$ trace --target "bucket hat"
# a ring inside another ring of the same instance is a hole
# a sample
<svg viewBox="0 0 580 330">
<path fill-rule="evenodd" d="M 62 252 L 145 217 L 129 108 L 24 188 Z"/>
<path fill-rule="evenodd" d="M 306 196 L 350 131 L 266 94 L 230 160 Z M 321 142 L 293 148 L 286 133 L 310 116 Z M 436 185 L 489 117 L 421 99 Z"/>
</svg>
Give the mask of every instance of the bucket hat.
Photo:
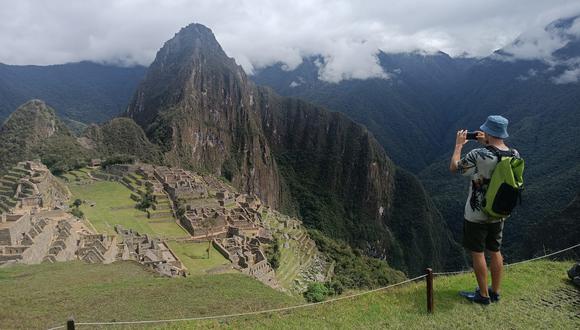
<svg viewBox="0 0 580 330">
<path fill-rule="evenodd" d="M 498 115 L 492 115 L 487 118 L 484 124 L 479 127 L 484 132 L 492 136 L 503 139 L 510 137 L 507 131 L 507 127 L 509 122 L 505 117 Z"/>
</svg>

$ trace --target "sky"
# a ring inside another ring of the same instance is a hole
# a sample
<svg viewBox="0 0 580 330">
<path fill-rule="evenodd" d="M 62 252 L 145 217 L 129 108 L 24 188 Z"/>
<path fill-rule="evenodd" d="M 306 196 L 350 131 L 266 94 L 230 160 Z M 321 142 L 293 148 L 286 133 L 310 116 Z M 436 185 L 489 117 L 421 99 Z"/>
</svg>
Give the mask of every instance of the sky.
<svg viewBox="0 0 580 330">
<path fill-rule="evenodd" d="M 152 0 L 0 0 L 0 63 L 24 65 L 26 64 L 47 65 L 86 60 L 124 65 L 150 64 L 159 48 L 182 27 L 190 23 L 201 23 L 211 28 L 227 54 L 235 59 L 250 74 L 260 68 L 282 61 L 288 69 L 296 68 L 305 56 L 320 55 L 326 60 L 318 73 L 321 79 L 334 82 L 354 78 L 387 77 L 377 62 L 377 51 L 392 52 L 422 51 L 428 53 L 440 50 L 454 56 L 483 57 L 523 36 L 528 42 L 511 49 L 518 58 L 546 58 L 567 40 L 547 34 L 543 27 L 555 19 L 580 14 L 580 0 L 449 0 L 365 1 L 295 0 L 291 1 L 181 0 L 156 1 Z M 580 33 L 580 19 L 574 27 Z"/>
</svg>

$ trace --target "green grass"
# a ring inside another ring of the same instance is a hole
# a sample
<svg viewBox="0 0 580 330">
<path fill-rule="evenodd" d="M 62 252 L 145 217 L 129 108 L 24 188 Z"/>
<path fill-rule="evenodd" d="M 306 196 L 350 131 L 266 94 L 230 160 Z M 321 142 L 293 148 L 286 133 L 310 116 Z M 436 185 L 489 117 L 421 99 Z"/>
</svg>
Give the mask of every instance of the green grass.
<svg viewBox="0 0 580 330">
<path fill-rule="evenodd" d="M 209 244 L 205 243 L 175 242 L 170 241 L 168 243 L 170 247 L 178 256 L 187 269 L 190 274 L 206 274 L 207 271 L 219 266 L 232 264 L 226 259 L 212 246 L 210 252 L 210 257 L 208 260 L 206 250 Z"/>
<path fill-rule="evenodd" d="M 131 191 L 127 188 L 119 183 L 106 181 L 99 181 L 90 184 L 82 185 L 69 185 L 71 191 L 73 195 L 73 200 L 77 198 L 94 202 L 97 204 L 93 207 L 85 204 L 81 205 L 81 209 L 89 220 L 99 232 L 114 234 L 114 225 L 119 224 L 126 228 L 130 228 L 135 230 L 142 234 L 149 234 L 161 237 L 187 237 L 188 233 L 185 231 L 174 222 L 160 223 L 150 223 L 156 219 L 148 219 L 145 217 L 146 213 L 135 208 L 136 202 L 130 198 Z"/>
<path fill-rule="evenodd" d="M 45 328 L 61 325 L 72 315 L 79 321 L 101 321 L 155 319 L 169 317 L 186 317 L 192 315 L 209 315 L 265 309 L 298 303 L 295 299 L 269 288 L 249 277 L 241 274 L 225 274 L 210 276 L 192 276 L 185 278 L 171 278 L 161 277 L 132 262 L 120 262 L 108 265 L 98 264 L 86 264 L 79 262 L 32 265 L 20 265 L 12 267 L 0 268 L 0 291 L 2 295 L 0 302 L 0 328 L 4 329 L 27 328 Z"/>
<path fill-rule="evenodd" d="M 248 312 L 302 304 L 301 300 L 273 290 L 246 276 L 239 274 L 228 274 L 171 279 L 159 277 L 130 262 L 88 265 L 76 262 L 0 268 L 0 289 L 4 297 L 0 301 L 0 322 L 3 328 L 36 328 L 60 325 L 73 314 L 78 322 L 147 320 L 181 318 Z M 501 303 L 485 307 L 467 302 L 457 294 L 459 290 L 474 289 L 475 283 L 472 274 L 435 278 L 435 313 L 429 316 L 425 309 L 425 284 L 421 282 L 340 301 L 283 312 L 214 320 L 149 324 L 153 328 L 190 329 L 217 327 L 259 329 L 365 329 L 370 328 L 425 329 L 536 329 L 540 328 L 561 329 L 578 329 L 580 320 L 577 316 L 578 290 L 567 282 L 565 272 L 573 263 L 540 261 L 516 266 L 506 271 Z M 568 292 L 568 299 L 563 299 L 563 292 Z M 144 328 L 143 324 L 133 328 Z M 542 299 L 549 302 L 543 305 Z"/>
</svg>

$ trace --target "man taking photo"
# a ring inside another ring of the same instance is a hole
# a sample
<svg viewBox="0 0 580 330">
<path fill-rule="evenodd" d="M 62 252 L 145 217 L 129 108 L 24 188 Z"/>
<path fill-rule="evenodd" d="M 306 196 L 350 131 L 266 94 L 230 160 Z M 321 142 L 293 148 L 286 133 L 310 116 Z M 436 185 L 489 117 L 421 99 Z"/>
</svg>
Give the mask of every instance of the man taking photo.
<svg viewBox="0 0 580 330">
<path fill-rule="evenodd" d="M 469 193 L 464 211 L 463 246 L 471 252 L 473 267 L 479 288 L 473 292 L 462 292 L 461 295 L 474 302 L 487 305 L 500 299 L 501 284 L 503 269 L 503 258 L 500 251 L 502 240 L 502 234 L 505 218 L 493 218 L 484 211 L 484 198 L 493 172 L 501 157 L 506 156 L 520 158 L 519 153 L 514 149 L 510 149 L 503 140 L 509 136 L 507 132 L 508 120 L 501 116 L 493 115 L 488 117 L 484 124 L 480 126 L 481 131 L 469 134 L 465 129 L 457 132 L 454 152 L 450 162 L 449 168 L 451 172 L 470 177 Z M 468 138 L 476 140 L 485 147 L 473 149 L 461 158 L 462 147 L 468 142 Z M 484 251 L 489 251 L 492 285 L 488 289 L 487 274 L 487 266 Z"/>
</svg>

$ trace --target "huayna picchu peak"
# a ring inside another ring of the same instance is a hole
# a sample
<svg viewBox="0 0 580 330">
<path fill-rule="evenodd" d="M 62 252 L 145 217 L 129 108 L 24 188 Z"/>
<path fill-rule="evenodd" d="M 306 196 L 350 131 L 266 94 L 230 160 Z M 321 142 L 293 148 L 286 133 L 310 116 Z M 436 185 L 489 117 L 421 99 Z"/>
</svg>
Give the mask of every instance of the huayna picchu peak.
<svg viewBox="0 0 580 330">
<path fill-rule="evenodd" d="M 345 116 L 299 100 L 279 96 L 270 89 L 259 87 L 249 80 L 243 69 L 227 56 L 209 29 L 200 24 L 190 24 L 163 45 L 134 96 L 126 114 L 142 126 L 150 140 L 160 146 L 167 164 L 223 176 L 242 191 L 256 194 L 270 205 L 301 216 L 306 225 L 347 241 L 374 256 L 386 259 L 415 274 L 428 264 L 442 267 L 446 264 L 461 264 L 461 251 L 451 238 L 441 218 L 434 208 L 429 208 L 417 222 L 423 222 L 426 230 L 403 229 L 397 222 L 408 221 L 407 214 L 418 206 L 411 203 L 395 205 L 397 201 L 429 200 L 424 191 L 407 188 L 420 184 L 413 175 L 403 173 L 397 182 L 399 171 L 369 131 Z M 444 262 L 439 255 L 453 255 L 452 262 Z M 427 250 L 418 248 L 429 241 Z M 392 211 L 397 207 L 404 208 L 399 212 Z M 412 238 L 401 241 L 400 236 Z"/>
</svg>

